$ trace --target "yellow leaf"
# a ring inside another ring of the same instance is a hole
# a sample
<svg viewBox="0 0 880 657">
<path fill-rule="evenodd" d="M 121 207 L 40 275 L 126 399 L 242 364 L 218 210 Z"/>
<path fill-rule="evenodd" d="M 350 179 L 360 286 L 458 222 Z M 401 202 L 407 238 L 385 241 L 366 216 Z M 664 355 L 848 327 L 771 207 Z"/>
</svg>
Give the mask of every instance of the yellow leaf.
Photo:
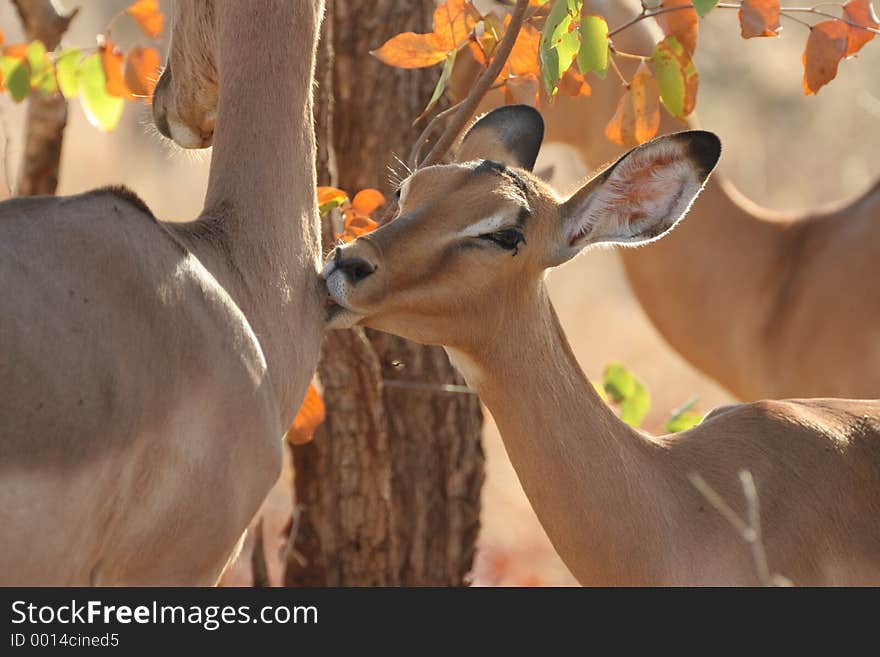
<svg viewBox="0 0 880 657">
<path fill-rule="evenodd" d="M 647 65 L 643 62 L 637 71 L 628 89 L 620 99 L 614 116 L 607 126 L 605 134 L 610 141 L 626 147 L 633 147 L 654 137 L 659 127 L 660 116 L 659 111 L 659 86 Z"/>
<path fill-rule="evenodd" d="M 370 53 L 376 57 L 385 64 L 400 68 L 421 68 L 431 66 L 445 60 L 448 53 L 439 44 L 437 38 L 433 33 L 425 34 L 418 34 L 410 32 L 406 32 L 397 35 L 388 40 L 378 49 Z"/>
<path fill-rule="evenodd" d="M 476 24 L 476 12 L 471 8 L 469 0 L 448 0 L 436 8 L 434 15 L 434 34 L 439 47 L 447 52 L 454 50 L 467 41 L 471 32 Z"/>
</svg>

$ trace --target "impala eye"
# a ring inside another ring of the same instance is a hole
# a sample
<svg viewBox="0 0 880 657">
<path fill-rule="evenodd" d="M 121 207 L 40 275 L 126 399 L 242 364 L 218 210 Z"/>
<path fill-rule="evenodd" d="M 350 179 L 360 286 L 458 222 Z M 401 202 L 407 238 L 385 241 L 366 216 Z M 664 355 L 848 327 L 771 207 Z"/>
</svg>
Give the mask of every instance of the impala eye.
<svg viewBox="0 0 880 657">
<path fill-rule="evenodd" d="M 395 192 L 394 194 L 396 201 L 397 199 L 398 203 L 401 197 L 401 189 L 402 188 L 398 187 Z"/>
<path fill-rule="evenodd" d="M 516 255 L 520 243 L 525 244 L 526 242 L 523 234 L 519 228 L 507 228 L 496 232 L 480 235 L 480 239 L 488 240 L 507 250 L 514 250 Z"/>
</svg>

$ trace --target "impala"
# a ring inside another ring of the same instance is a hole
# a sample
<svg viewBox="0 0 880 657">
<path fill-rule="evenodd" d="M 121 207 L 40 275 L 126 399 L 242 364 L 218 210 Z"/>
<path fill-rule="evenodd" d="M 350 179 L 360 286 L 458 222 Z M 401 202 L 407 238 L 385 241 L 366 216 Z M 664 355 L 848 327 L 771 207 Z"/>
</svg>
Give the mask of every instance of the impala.
<svg viewBox="0 0 880 657">
<path fill-rule="evenodd" d="M 531 172 L 544 130 L 539 113 L 525 106 L 508 106 L 486 115 L 466 134 L 455 163 L 419 169 L 401 185 L 398 216 L 377 230 L 335 250 L 323 270 L 329 294 L 329 326 L 334 329 L 361 324 L 422 342 L 442 345 L 491 410 L 522 485 L 553 544 L 574 575 L 584 584 L 755 584 L 759 579 L 748 551 L 725 520 L 709 506 L 687 477 L 696 472 L 733 505 L 742 499 L 737 473 L 744 468 L 753 474 L 762 504 L 765 549 L 771 566 L 798 584 L 880 584 L 880 402 L 838 400 L 764 401 L 717 409 L 699 426 L 679 434 L 652 438 L 629 427 L 601 400 L 577 364 L 556 317 L 544 283 L 545 272 L 592 245 L 636 245 L 654 241 L 670 231 L 688 209 L 721 154 L 719 139 L 709 132 L 693 131 L 663 137 L 630 151 L 563 201 Z"/>
<path fill-rule="evenodd" d="M 804 213 L 777 213 L 758 207 L 739 192 L 721 173 L 715 172 L 691 210 L 689 220 L 663 240 L 644 248 L 621 250 L 620 254 L 628 281 L 647 316 L 667 342 L 697 368 L 741 399 L 825 396 L 868 398 L 880 396 L 880 294 L 875 283 L 880 255 L 880 182 L 852 201 Z M 559 94 L 553 103 L 541 102 L 549 142 L 565 142 L 576 149 L 587 168 L 595 169 L 620 156 L 620 148 L 609 142 L 602 133 L 624 90 L 615 75 L 603 79 L 590 75 L 591 97 L 573 98 Z M 613 38 L 616 45 L 626 52 L 649 54 L 662 35 L 653 19 L 639 22 Z M 593 0 L 589 4 L 613 26 L 621 25 L 640 11 L 639 3 L 616 0 Z M 681 130 L 682 124 L 662 111 L 660 134 Z M 472 75 L 464 74 L 458 80 L 456 96 L 466 92 Z M 483 106 L 484 111 L 502 102 L 498 93 Z"/>
<path fill-rule="evenodd" d="M 181 224 L 159 222 L 138 198 L 124 189 L 104 189 L 71 197 L 15 199 L 0 205 L 0 533 L 0 584 L 215 584 L 280 470 L 283 432 L 294 416 L 314 369 L 323 324 L 317 231 L 311 91 L 317 29 L 323 12 L 323 0 L 224 2 L 189 0 L 177 3 L 169 65 L 158 83 L 153 111 L 159 129 L 187 148 L 214 145 L 205 209 L 194 222 Z"/>
</svg>

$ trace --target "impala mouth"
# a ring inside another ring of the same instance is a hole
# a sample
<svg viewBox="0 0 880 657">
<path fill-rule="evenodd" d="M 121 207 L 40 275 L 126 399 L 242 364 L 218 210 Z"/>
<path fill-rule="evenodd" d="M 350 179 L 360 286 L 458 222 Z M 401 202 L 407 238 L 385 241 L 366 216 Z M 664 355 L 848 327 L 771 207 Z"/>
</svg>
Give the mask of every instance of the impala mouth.
<svg viewBox="0 0 880 657">
<path fill-rule="evenodd" d="M 366 316 L 349 309 L 339 303 L 329 295 L 325 302 L 325 315 L 326 321 L 325 328 L 332 329 L 340 329 L 351 328 Z"/>
<path fill-rule="evenodd" d="M 339 297 L 343 292 L 339 284 L 344 284 L 344 280 L 338 280 L 337 277 L 342 277 L 341 272 L 334 276 L 333 267 L 325 268 L 324 276 L 328 294 L 325 298 L 325 329 L 340 329 L 351 328 L 364 318 L 365 314 L 348 308 Z"/>
</svg>

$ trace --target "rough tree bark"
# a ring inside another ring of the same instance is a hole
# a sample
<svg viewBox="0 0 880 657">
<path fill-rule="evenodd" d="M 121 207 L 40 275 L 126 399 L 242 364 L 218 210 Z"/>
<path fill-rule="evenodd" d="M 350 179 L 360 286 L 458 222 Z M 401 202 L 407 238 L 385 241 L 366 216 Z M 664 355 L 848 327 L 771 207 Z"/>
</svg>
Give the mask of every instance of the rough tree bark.
<svg viewBox="0 0 880 657">
<path fill-rule="evenodd" d="M 356 330 L 327 332 L 319 371 L 329 415 L 311 444 L 294 448 L 295 483 L 297 506 L 294 549 L 290 553 L 286 577 L 287 585 L 462 585 L 471 567 L 479 523 L 480 493 L 483 479 L 482 418 L 479 402 L 475 395 L 443 392 L 442 384 L 462 383 L 442 349 L 420 346 L 386 334 Z M 419 131 L 410 126 L 430 98 L 437 76 L 437 70 L 405 71 L 387 68 L 367 54 L 394 34 L 405 31 L 430 32 L 435 2 L 426 0 L 402 3 L 395 0 L 329 0 L 319 64 L 316 118 L 319 143 L 319 183 L 336 185 L 351 192 L 367 187 L 382 188 L 395 153 L 404 159 Z"/>
<path fill-rule="evenodd" d="M 32 91 L 29 97 L 26 119 L 25 147 L 15 191 L 17 195 L 25 196 L 38 195 L 53 195 L 57 188 L 64 130 L 67 122 L 67 101 L 60 93 L 46 95 L 38 91 Z M 71 21 L 79 10 L 75 9 L 66 15 L 60 14 L 51 0 L 13 0 L 28 39 L 42 41 L 48 51 L 53 51 L 59 44 Z"/>
</svg>

